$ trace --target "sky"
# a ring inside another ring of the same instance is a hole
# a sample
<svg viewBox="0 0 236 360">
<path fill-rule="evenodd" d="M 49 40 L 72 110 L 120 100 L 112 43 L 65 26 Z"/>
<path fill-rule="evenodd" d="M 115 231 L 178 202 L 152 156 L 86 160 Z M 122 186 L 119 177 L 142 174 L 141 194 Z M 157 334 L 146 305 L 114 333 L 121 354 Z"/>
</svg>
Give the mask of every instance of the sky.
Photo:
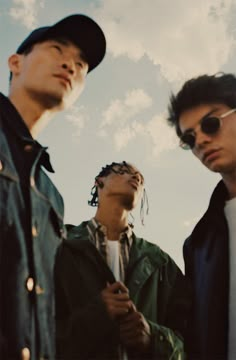
<svg viewBox="0 0 236 360">
<path fill-rule="evenodd" d="M 187 79 L 206 73 L 229 72 L 234 73 L 236 54 L 236 0 L 65 0 L 0 0 L 0 66 L 1 92 L 8 96 L 8 70 L 7 59 L 35 27 L 51 25 L 70 14 L 80 13 L 92 17 L 102 28 L 107 38 L 107 53 L 102 63 L 87 76 L 85 90 L 73 107 L 55 116 L 39 136 L 38 140 L 42 145 L 47 146 L 55 173 L 50 176 L 64 198 L 65 206 L 65 222 L 77 225 L 82 221 L 90 219 L 95 213 L 95 209 L 87 205 L 95 177 L 103 166 L 114 161 L 127 161 L 135 165 L 145 177 L 145 186 L 149 201 L 149 213 L 145 218 L 145 226 L 141 224 L 139 213 L 140 204 L 134 212 L 134 230 L 137 235 L 157 244 L 172 257 L 183 271 L 182 248 L 184 241 L 207 208 L 212 191 L 220 177 L 204 168 L 191 152 L 180 149 L 174 129 L 168 126 L 166 120 L 169 97 L 172 92 L 176 93 Z"/>
</svg>

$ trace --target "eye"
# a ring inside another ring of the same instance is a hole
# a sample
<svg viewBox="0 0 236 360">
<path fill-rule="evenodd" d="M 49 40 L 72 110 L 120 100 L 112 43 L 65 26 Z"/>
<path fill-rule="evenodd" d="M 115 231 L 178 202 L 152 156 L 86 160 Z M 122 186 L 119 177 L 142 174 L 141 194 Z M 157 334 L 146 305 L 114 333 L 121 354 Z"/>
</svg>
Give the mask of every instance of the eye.
<svg viewBox="0 0 236 360">
<path fill-rule="evenodd" d="M 76 62 L 76 65 L 82 68 L 83 68 L 83 63 L 79 61 L 80 62 Z"/>
<path fill-rule="evenodd" d="M 60 46 L 55 44 L 56 45 L 52 45 L 52 47 L 56 49 L 59 53 L 62 53 L 62 50 Z"/>
</svg>

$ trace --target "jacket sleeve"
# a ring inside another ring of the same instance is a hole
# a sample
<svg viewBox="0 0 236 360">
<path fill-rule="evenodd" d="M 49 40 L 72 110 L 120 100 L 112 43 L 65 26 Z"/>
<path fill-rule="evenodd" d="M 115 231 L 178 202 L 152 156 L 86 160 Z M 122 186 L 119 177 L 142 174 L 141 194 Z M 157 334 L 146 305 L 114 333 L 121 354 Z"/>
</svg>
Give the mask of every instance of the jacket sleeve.
<svg viewBox="0 0 236 360">
<path fill-rule="evenodd" d="M 151 329 L 152 338 L 151 343 L 151 359 L 159 360 L 171 359 L 176 360 L 180 360 L 185 359 L 184 347 L 183 338 L 169 328 L 157 324 L 150 321 L 148 321 Z"/>
<path fill-rule="evenodd" d="M 76 359 L 84 359 L 91 354 L 96 353 L 104 343 L 104 339 L 109 337 L 111 346 L 117 341 L 116 327 L 114 323 L 109 317 L 99 294 L 91 298 L 87 304 L 81 307 L 79 304 L 72 308 L 70 296 L 73 296 L 73 282 L 77 280 L 70 269 L 75 269 L 67 265 L 72 259 L 66 250 L 64 252 L 63 245 L 58 250 L 55 263 L 55 272 L 54 270 L 55 280 L 56 308 L 56 345 L 57 359 L 68 359 L 68 356 L 74 358 L 76 353 Z M 78 285 L 76 290 L 78 293 Z"/>
<path fill-rule="evenodd" d="M 149 322 L 151 328 L 152 340 L 152 349 L 153 359 L 167 359 L 180 360 L 185 359 L 184 342 L 190 305 L 190 298 L 189 285 L 187 280 L 173 260 L 168 255 L 168 262 L 161 270 L 159 284 L 158 309 L 159 317 L 158 323 Z"/>
</svg>

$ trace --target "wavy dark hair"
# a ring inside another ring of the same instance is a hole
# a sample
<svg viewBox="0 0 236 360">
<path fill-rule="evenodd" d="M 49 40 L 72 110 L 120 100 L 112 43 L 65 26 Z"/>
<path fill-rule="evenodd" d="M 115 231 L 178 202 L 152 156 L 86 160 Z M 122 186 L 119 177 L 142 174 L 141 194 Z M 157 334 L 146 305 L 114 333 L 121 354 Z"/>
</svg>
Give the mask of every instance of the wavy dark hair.
<svg viewBox="0 0 236 360">
<path fill-rule="evenodd" d="M 168 116 L 167 121 L 171 126 L 175 126 L 176 132 L 179 137 L 182 135 L 181 131 L 179 127 L 179 119 L 182 113 L 187 110 L 199 105 L 217 103 L 224 104 L 232 108 L 236 107 L 236 78 L 234 74 L 217 73 L 213 75 L 202 75 L 196 78 L 193 78 L 184 83 L 184 84 L 180 91 L 175 95 L 172 93 L 170 97 L 170 103 L 168 107 Z"/>
</svg>

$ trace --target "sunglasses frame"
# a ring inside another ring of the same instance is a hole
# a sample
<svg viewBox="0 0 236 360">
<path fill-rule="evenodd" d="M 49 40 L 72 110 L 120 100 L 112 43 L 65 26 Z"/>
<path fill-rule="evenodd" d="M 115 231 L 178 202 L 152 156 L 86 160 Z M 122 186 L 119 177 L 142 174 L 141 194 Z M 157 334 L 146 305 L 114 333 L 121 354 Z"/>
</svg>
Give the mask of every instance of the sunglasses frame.
<svg viewBox="0 0 236 360">
<path fill-rule="evenodd" d="M 228 116 L 236 111 L 236 108 L 233 108 L 231 109 L 219 116 L 211 116 L 203 117 L 200 121 L 199 123 L 201 131 L 205 134 L 210 134 L 212 135 L 218 132 L 218 131 L 222 125 L 222 121 L 221 120 Z M 192 131 L 183 133 L 180 138 L 179 145 L 182 149 L 187 150 L 192 150 L 195 146 L 196 135 L 193 129 Z M 217 118 L 219 121 L 219 126 L 217 130 L 213 132 L 207 132 L 202 129 L 202 126 L 203 122 L 208 120 L 210 118 Z M 183 137 L 185 136 L 188 135 L 193 138 L 193 146 L 183 141 Z"/>
</svg>

